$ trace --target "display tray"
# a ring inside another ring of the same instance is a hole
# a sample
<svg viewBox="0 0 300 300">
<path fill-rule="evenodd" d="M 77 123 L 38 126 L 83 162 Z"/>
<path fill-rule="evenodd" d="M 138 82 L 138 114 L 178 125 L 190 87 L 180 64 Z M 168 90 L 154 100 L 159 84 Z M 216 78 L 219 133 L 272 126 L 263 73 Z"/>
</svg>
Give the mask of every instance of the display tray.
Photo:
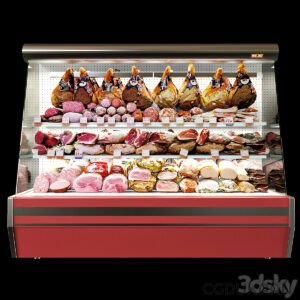
<svg viewBox="0 0 300 300">
<path fill-rule="evenodd" d="M 244 122 L 235 122 L 232 124 L 227 124 L 224 122 L 219 122 L 215 123 L 215 126 L 210 124 L 209 122 L 204 122 L 201 126 L 195 122 L 187 122 L 181 123 L 171 122 L 165 125 L 160 122 L 151 122 L 150 124 L 144 125 L 143 122 L 136 122 L 132 124 L 129 124 L 125 122 L 118 122 L 113 125 L 106 123 L 99 125 L 95 122 L 91 122 L 84 126 L 79 123 L 71 123 L 67 125 L 60 123 L 42 122 L 40 126 L 35 127 L 58 128 L 67 128 L 65 127 L 72 128 L 123 128 L 127 129 L 132 127 L 137 128 L 201 128 L 199 127 L 208 128 L 216 128 L 214 127 L 223 128 L 253 128 L 265 126 L 268 124 L 265 122 L 255 122 L 249 126 Z"/>
<path fill-rule="evenodd" d="M 279 197 L 286 196 L 286 194 L 278 192 L 270 188 L 266 193 L 259 192 L 249 193 L 236 192 L 228 193 L 223 192 L 211 193 L 188 193 L 178 192 L 174 193 L 162 192 L 154 191 L 145 193 L 141 192 L 137 192 L 130 190 L 123 193 L 106 193 L 102 192 L 94 193 L 79 193 L 74 191 L 70 191 L 63 193 L 55 193 L 51 192 L 45 193 L 34 193 L 32 188 L 22 193 L 17 194 L 16 197 L 20 196 L 23 198 L 29 197 L 28 198 L 36 197 L 34 198 L 43 197 L 49 197 L 53 198 L 64 197 L 69 198 L 67 197 L 77 198 L 83 197 L 100 198 L 105 197 L 114 198 L 116 197 L 121 198 L 122 196 L 136 198 L 140 197 L 147 198 L 152 198 L 154 194 L 155 197 L 164 198 L 200 198 L 221 197 L 240 198 L 259 197 Z"/>
</svg>

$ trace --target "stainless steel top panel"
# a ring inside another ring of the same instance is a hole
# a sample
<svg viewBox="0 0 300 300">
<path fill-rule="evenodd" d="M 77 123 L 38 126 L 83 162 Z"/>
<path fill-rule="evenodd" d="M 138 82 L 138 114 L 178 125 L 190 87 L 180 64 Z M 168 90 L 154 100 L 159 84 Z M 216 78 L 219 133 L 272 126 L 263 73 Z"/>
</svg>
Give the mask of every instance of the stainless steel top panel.
<svg viewBox="0 0 300 300">
<path fill-rule="evenodd" d="M 134 59 L 138 60 L 147 59 L 153 60 L 158 59 L 167 61 L 171 61 L 177 59 L 195 59 L 200 61 L 229 60 L 247 60 L 261 62 L 273 62 L 277 60 L 279 50 L 277 44 L 127 44 L 37 44 L 25 44 L 22 51 L 25 62 L 31 61 L 48 62 L 64 62 L 95 61 L 103 59 L 113 59 L 120 62 L 126 62 L 126 59 Z"/>
</svg>

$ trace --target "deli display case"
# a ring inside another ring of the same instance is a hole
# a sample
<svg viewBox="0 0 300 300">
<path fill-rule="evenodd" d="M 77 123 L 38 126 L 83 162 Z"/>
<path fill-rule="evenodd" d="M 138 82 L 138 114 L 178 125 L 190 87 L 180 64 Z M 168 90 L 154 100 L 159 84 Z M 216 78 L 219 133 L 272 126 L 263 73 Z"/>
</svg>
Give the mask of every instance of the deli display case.
<svg viewBox="0 0 300 300">
<path fill-rule="evenodd" d="M 23 117 L 16 194 L 8 198 L 7 224 L 12 257 L 21 258 L 76 257 L 125 258 L 203 258 L 254 257 L 266 258 L 291 256 L 294 231 L 294 198 L 287 195 L 286 190 L 276 91 L 275 66 L 279 50 L 276 44 L 178 45 L 94 45 L 23 45 L 23 56 L 28 65 L 26 96 Z"/>
</svg>

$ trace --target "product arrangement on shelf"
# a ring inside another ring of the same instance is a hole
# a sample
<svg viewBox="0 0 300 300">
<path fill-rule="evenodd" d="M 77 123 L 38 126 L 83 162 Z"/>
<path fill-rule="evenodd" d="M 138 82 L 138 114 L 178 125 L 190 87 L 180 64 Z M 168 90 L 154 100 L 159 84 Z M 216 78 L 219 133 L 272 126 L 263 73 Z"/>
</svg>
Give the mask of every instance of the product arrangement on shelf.
<svg viewBox="0 0 300 300">
<path fill-rule="evenodd" d="M 20 228 L 15 238 L 14 225 L 9 226 L 10 237 L 18 246 L 11 244 L 16 256 L 39 256 L 39 243 L 34 241 L 32 248 L 23 245 L 26 234 L 42 236 L 34 231 L 28 231 L 31 225 L 44 231 L 48 225 L 55 231 L 54 243 L 63 243 L 63 249 L 41 250 L 42 256 L 117 257 L 209 257 L 214 254 L 218 257 L 238 256 L 238 250 L 244 256 L 283 256 L 282 252 L 275 250 L 270 246 L 278 237 L 268 226 L 290 228 L 292 199 L 287 197 L 276 93 L 276 85 L 273 66 L 278 54 L 277 46 L 263 46 L 252 52 L 238 46 L 221 54 L 214 46 L 207 46 L 211 51 L 210 55 L 200 44 L 187 51 L 180 46 L 176 50 L 165 45 L 164 51 L 146 46 L 132 46 L 132 51 L 101 45 L 90 51 L 89 46 L 83 51 L 65 49 L 60 53 L 60 46 L 51 46 L 43 51 L 37 46 L 26 46 L 22 53 L 29 64 L 22 130 L 17 188 L 17 194 L 9 200 L 9 212 Z M 247 238 L 235 249 L 220 242 L 218 247 L 202 250 L 197 241 L 203 238 L 209 246 L 215 242 L 209 239 L 216 233 L 206 234 L 213 228 L 223 230 L 233 246 L 236 234 L 230 231 L 232 226 L 240 226 Z M 80 232 L 82 241 L 90 234 L 89 247 L 79 246 L 82 252 L 75 250 L 77 243 L 69 231 L 82 223 L 86 222 Z M 255 225 L 262 233 L 255 234 L 260 243 L 267 243 L 263 251 L 257 246 L 253 252 L 245 247 L 256 238 L 250 231 Z M 118 229 L 120 245 L 131 239 L 134 246 L 123 251 L 108 237 Z M 73 242 L 73 251 L 58 237 L 66 231 Z M 171 226 L 178 228 L 178 237 L 169 237 Z M 98 232 L 99 238 L 89 232 L 92 227 Z M 269 245 L 263 234 L 267 233 L 272 240 Z M 280 241 L 288 236 L 279 230 Z M 168 236 L 170 244 L 163 241 L 162 236 Z M 99 245 L 107 242 L 107 252 Z M 70 228 L 57 229 L 67 223 Z M 140 238 L 148 248 L 141 247 Z M 256 54 L 261 52 L 265 55 L 257 58 Z M 248 49 L 257 49 L 251 44 Z M 290 255 L 290 246 L 286 256 Z M 108 235 L 105 230 L 112 230 Z"/>
</svg>

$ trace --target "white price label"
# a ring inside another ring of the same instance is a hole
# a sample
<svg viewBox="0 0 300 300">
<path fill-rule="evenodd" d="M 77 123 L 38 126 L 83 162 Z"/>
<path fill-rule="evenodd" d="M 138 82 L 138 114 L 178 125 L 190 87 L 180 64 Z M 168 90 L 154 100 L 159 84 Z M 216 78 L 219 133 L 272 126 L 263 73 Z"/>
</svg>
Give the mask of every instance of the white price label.
<svg viewBox="0 0 300 300">
<path fill-rule="evenodd" d="M 150 157 L 150 153 L 149 149 L 143 149 L 142 152 L 142 157 L 145 158 L 149 158 Z"/>
<path fill-rule="evenodd" d="M 169 125 L 170 122 L 169 117 L 163 117 L 162 120 L 162 124 L 165 125 Z"/>
<path fill-rule="evenodd" d="M 249 157 L 249 151 L 247 150 L 240 150 L 240 152 L 241 158 L 246 159 L 250 158 Z"/>
<path fill-rule="evenodd" d="M 113 117 L 109 117 L 108 120 L 108 125 L 113 126 L 115 125 L 115 118 Z"/>
<path fill-rule="evenodd" d="M 80 125 L 82 126 L 86 126 L 87 124 L 87 117 L 81 117 L 80 120 Z"/>
<path fill-rule="evenodd" d="M 180 153 L 179 152 L 180 157 L 185 158 L 187 158 L 188 154 L 188 150 L 183 148 L 181 148 Z"/>
<path fill-rule="evenodd" d="M 82 151 L 78 150 L 75 150 L 75 159 L 82 159 L 83 155 Z"/>
<path fill-rule="evenodd" d="M 56 157 L 59 158 L 64 158 L 64 150 L 63 149 L 59 149 L 57 150 L 56 151 Z"/>
<path fill-rule="evenodd" d="M 176 124 L 179 125 L 183 125 L 184 124 L 184 120 L 183 117 L 176 117 Z"/>
<path fill-rule="evenodd" d="M 203 117 L 196 117 L 195 120 L 196 125 L 199 126 L 203 126 Z"/>
<path fill-rule="evenodd" d="M 41 126 L 41 117 L 39 116 L 35 116 L 34 119 L 34 126 Z"/>
<path fill-rule="evenodd" d="M 62 124 L 65 125 L 69 125 L 70 122 L 69 117 L 63 117 L 62 120 Z"/>
<path fill-rule="evenodd" d="M 134 118 L 132 117 L 128 117 L 127 120 L 127 125 L 132 126 L 134 125 Z"/>
<path fill-rule="evenodd" d="M 97 122 L 97 126 L 103 126 L 104 124 L 104 117 L 97 117 L 96 122 Z"/>
<path fill-rule="evenodd" d="M 48 149 L 47 154 L 47 158 L 54 158 L 55 156 L 55 150 L 53 149 Z"/>
<path fill-rule="evenodd" d="M 225 125 L 228 126 L 233 126 L 234 122 L 234 121 L 233 117 L 225 117 L 224 120 Z"/>
<path fill-rule="evenodd" d="M 38 149 L 32 149 L 33 156 L 34 158 L 38 156 Z"/>
<path fill-rule="evenodd" d="M 211 158 L 213 159 L 217 159 L 219 156 L 219 150 L 212 149 L 210 152 L 211 152 Z"/>
<path fill-rule="evenodd" d="M 245 125 L 248 126 L 252 126 L 253 124 L 253 117 L 248 117 L 246 118 L 245 119 Z"/>
<path fill-rule="evenodd" d="M 121 150 L 117 149 L 115 150 L 114 150 L 113 154 L 114 158 L 121 158 Z"/>
<path fill-rule="evenodd" d="M 143 125 L 150 125 L 151 124 L 150 117 L 143 117 Z"/>
<path fill-rule="evenodd" d="M 209 125 L 212 126 L 216 126 L 217 125 L 217 121 L 216 117 L 210 117 L 209 120 Z"/>
</svg>

